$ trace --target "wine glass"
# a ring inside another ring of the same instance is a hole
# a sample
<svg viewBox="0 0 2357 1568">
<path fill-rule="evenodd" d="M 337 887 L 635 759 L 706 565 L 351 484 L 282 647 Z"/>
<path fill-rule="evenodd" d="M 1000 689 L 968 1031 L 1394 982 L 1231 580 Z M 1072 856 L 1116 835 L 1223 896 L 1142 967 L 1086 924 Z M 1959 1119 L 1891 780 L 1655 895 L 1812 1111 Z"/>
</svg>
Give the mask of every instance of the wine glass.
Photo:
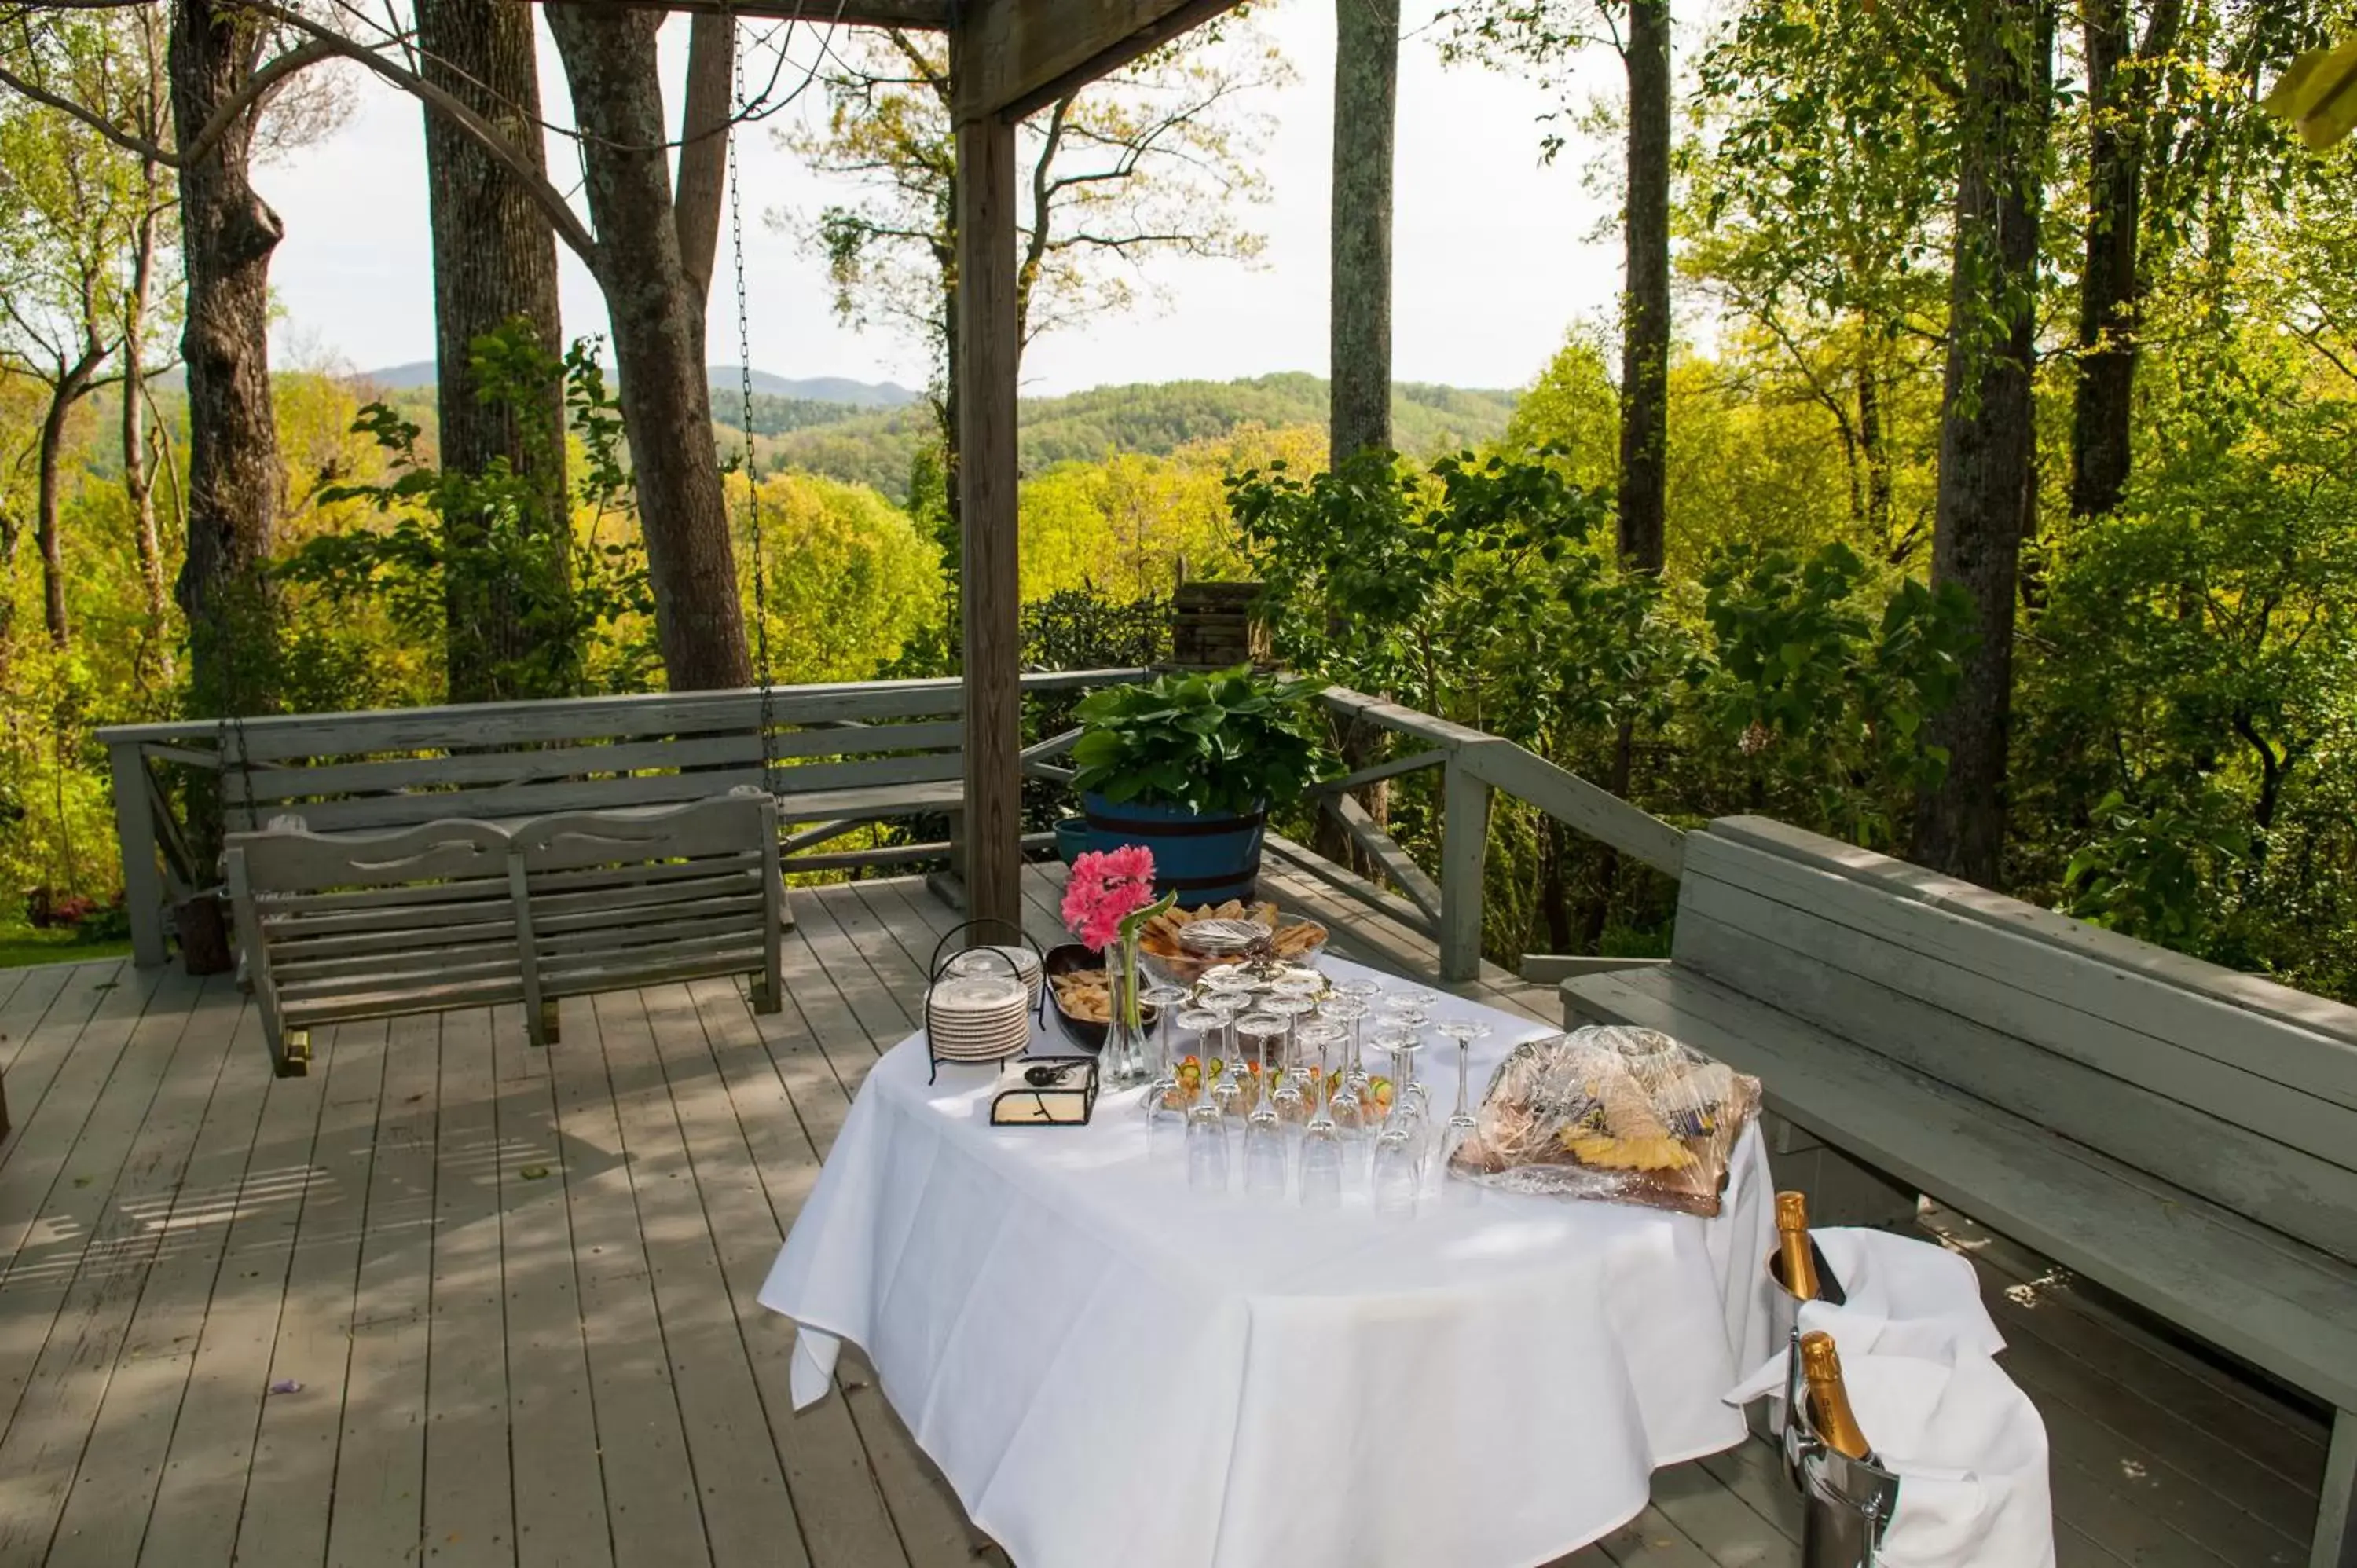
<svg viewBox="0 0 2357 1568">
<path fill-rule="evenodd" d="M 1241 1117 L 1243 1090 L 1235 1027 L 1238 1017 L 1251 1007 L 1251 996 L 1240 991 L 1213 989 L 1199 996 L 1199 1006 L 1220 1019 L 1221 1074 L 1210 1086 L 1207 1097 L 1225 1122 Z"/>
<path fill-rule="evenodd" d="M 1479 1202 L 1480 1188 L 1471 1181 L 1449 1181 L 1449 1164 L 1462 1145 L 1475 1135 L 1479 1124 L 1469 1105 L 1469 1048 L 1474 1042 L 1491 1036 L 1490 1025 L 1471 1018 L 1450 1018 L 1436 1026 L 1439 1034 L 1457 1042 L 1458 1069 L 1455 1108 L 1444 1125 L 1437 1160 L 1445 1201 L 1462 1206 Z"/>
<path fill-rule="evenodd" d="M 1280 1064 L 1287 1077 L 1293 1076 L 1300 1062 L 1297 1046 L 1297 1033 L 1302 1018 L 1318 1011 L 1318 1004 L 1313 997 L 1296 992 L 1290 993 L 1280 990 L 1275 994 L 1262 999 L 1261 1010 L 1284 1018 L 1287 1024 L 1286 1035 L 1280 1052 Z"/>
<path fill-rule="evenodd" d="M 1169 1045 L 1178 1006 L 1190 999 L 1188 990 L 1165 983 L 1157 983 L 1144 989 L 1140 1001 L 1156 1011 L 1157 1020 L 1154 1036 L 1155 1071 L 1146 1087 L 1141 1104 L 1150 1125 L 1175 1123 L 1184 1112 Z"/>
<path fill-rule="evenodd" d="M 1348 1031 L 1344 1067 L 1344 1086 L 1355 1103 L 1362 1107 L 1368 1104 L 1369 1075 L 1364 1071 L 1362 1057 L 1363 1026 L 1372 1011 L 1366 999 L 1348 993 L 1338 985 L 1338 995 L 1324 1005 L 1323 1015 L 1344 1025 Z"/>
<path fill-rule="evenodd" d="M 1243 1109 L 1247 1117 L 1268 1104 L 1272 1090 L 1271 1075 L 1289 1025 L 1282 1015 L 1256 1008 L 1238 1018 L 1232 1027 L 1237 1042 L 1237 1053 L 1248 1066 L 1257 1064 L 1258 1073 L 1241 1079 Z"/>
<path fill-rule="evenodd" d="M 1229 1187 L 1229 1131 L 1227 1120 L 1213 1098 L 1208 1094 L 1196 1101 L 1188 1111 L 1184 1134 L 1189 1186 L 1196 1193 L 1215 1196 L 1225 1195 Z"/>
<path fill-rule="evenodd" d="M 1150 1139 L 1173 1127 L 1182 1132 L 1196 1106 L 1208 1101 L 1204 1078 L 1207 1069 L 1206 1046 L 1225 1025 L 1219 1014 L 1197 1007 L 1173 1004 L 1168 1018 L 1181 1046 L 1191 1041 L 1196 1048 L 1183 1054 L 1194 1063 L 1190 1069 L 1167 1046 L 1164 1052 L 1168 1085 L 1166 1090 L 1159 1079 L 1148 1090 L 1146 1116 Z"/>
<path fill-rule="evenodd" d="M 1242 1039 L 1251 1042 L 1259 1055 L 1261 1090 L 1245 1120 L 1243 1140 L 1244 1186 L 1248 1196 L 1264 1200 L 1282 1199 L 1286 1192 L 1287 1156 L 1286 1126 L 1275 1094 L 1268 1087 L 1275 1069 L 1271 1054 L 1284 1040 L 1287 1026 L 1281 1015 L 1255 1012 L 1238 1021 L 1237 1031 Z"/>
<path fill-rule="evenodd" d="M 1309 1081 L 1313 1110 L 1301 1135 L 1300 1162 L 1301 1201 L 1306 1208 L 1331 1208 L 1340 1207 L 1345 1165 L 1351 1151 L 1328 1089 L 1330 1051 L 1348 1037 L 1344 1025 L 1322 1017 L 1303 1022 L 1297 1029 L 1296 1049 L 1315 1054 Z M 1355 1137 L 1357 1107 L 1353 1101 L 1350 1108 L 1354 1120 L 1351 1135 Z"/>
<path fill-rule="evenodd" d="M 1413 1215 L 1418 1199 L 1421 1179 L 1414 1127 L 1396 1120 L 1386 1122 L 1374 1139 L 1372 1161 L 1372 1193 L 1373 1207 L 1380 1212 L 1401 1216 Z"/>
<path fill-rule="evenodd" d="M 1436 999 L 1432 992 L 1417 987 L 1406 987 L 1386 993 L 1380 1003 L 1387 1028 L 1410 1030 L 1419 1045 Z M 1407 1063 L 1410 1077 L 1394 1084 L 1394 1105 L 1411 1107 L 1419 1118 L 1428 1115 L 1428 1096 L 1424 1086 L 1412 1076 L 1416 1064 L 1412 1055 Z"/>
<path fill-rule="evenodd" d="M 1377 1030 L 1372 1044 L 1389 1056 L 1392 1071 L 1389 1107 L 1383 1106 L 1381 1088 L 1376 1090 L 1374 1107 L 1383 1112 L 1383 1126 L 1385 1131 L 1395 1125 L 1414 1126 L 1420 1123 L 1421 1113 L 1405 1089 L 1414 1073 L 1415 1055 L 1423 1047 L 1419 1028 L 1401 1024 L 1390 1024 Z"/>
</svg>

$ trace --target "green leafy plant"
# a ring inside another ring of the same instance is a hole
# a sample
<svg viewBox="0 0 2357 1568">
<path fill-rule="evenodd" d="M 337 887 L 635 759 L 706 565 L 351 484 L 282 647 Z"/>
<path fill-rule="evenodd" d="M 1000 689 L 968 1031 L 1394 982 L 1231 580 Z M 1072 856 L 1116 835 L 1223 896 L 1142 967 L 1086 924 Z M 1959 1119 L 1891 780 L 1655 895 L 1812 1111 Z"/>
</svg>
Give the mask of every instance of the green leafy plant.
<svg viewBox="0 0 2357 1568">
<path fill-rule="evenodd" d="M 389 455 L 394 473 L 390 482 L 328 485 L 316 497 L 321 504 L 363 499 L 389 520 L 386 526 L 319 535 L 307 542 L 277 566 L 283 580 L 317 588 L 332 603 L 379 596 L 398 627 L 429 643 L 446 634 L 451 583 L 463 581 L 513 607 L 523 652 L 500 663 L 500 687 L 520 696 L 577 695 L 589 686 L 589 657 L 602 632 L 627 618 L 652 615 L 652 595 L 634 530 L 619 542 L 576 538 L 570 517 L 553 515 L 546 487 L 499 456 L 478 474 L 436 468 L 419 452 L 420 426 L 383 403 L 363 406 L 353 427 Z M 520 320 L 478 338 L 469 349 L 483 401 L 503 406 L 517 422 L 528 450 L 549 456 L 560 449 L 565 433 L 550 427 L 537 392 L 561 371 L 570 416 L 584 453 L 577 498 L 597 516 L 628 510 L 631 485 L 622 459 L 623 434 L 619 403 L 606 385 L 594 339 L 576 340 L 560 364 L 538 346 L 532 325 Z M 644 671 L 630 670 L 623 683 L 636 685 Z"/>
<path fill-rule="evenodd" d="M 2094 835 L 2072 855 L 2064 874 L 2070 913 L 2101 926 L 2182 947 L 2201 933 L 2206 922 L 2205 890 L 2227 867 L 2245 861 L 2252 852 L 2251 839 L 2237 823 L 2222 819 L 2212 802 L 2199 802 L 2190 810 L 2166 803 L 2145 811 L 2132 805 L 2122 792 L 2113 791 L 2093 808 Z"/>
<path fill-rule="evenodd" d="M 1168 674 L 1147 683 L 1113 687 L 1092 694 L 1077 710 L 1085 732 L 1074 746 L 1075 788 L 1111 801 L 1187 810 L 1205 816 L 1240 816 L 1294 800 L 1305 788 L 1327 776 L 1329 766 L 1312 699 L 1323 683 L 1262 675 L 1242 667 L 1214 674 Z"/>
<path fill-rule="evenodd" d="M 1807 792 L 1812 820 L 1870 847 L 1900 847 L 1900 822 L 1917 791 L 1938 783 L 1949 754 L 1928 738 L 1925 722 L 1954 699 L 1963 657 L 1973 644 L 1969 606 L 1953 584 L 1936 592 L 1913 579 L 1901 581 L 1884 601 L 1878 621 L 1870 615 L 1867 564 L 1846 545 L 1835 542 L 1803 558 L 1793 551 L 1732 546 L 1715 556 L 1704 572 L 1705 616 L 1717 645 L 1717 670 L 1704 683 L 1708 721 L 1718 735 L 1731 736 L 1749 772 L 1755 809 L 1797 790 Z"/>
</svg>

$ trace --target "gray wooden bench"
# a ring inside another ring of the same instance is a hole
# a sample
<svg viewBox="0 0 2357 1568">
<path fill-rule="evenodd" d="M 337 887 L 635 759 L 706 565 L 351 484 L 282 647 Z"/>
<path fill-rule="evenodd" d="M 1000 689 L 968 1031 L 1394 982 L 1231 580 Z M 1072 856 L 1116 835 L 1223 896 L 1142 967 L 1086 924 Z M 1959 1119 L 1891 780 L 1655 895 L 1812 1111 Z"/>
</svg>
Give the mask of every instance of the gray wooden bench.
<svg viewBox="0 0 2357 1568">
<path fill-rule="evenodd" d="M 1662 1028 L 1763 1079 L 1769 1109 L 1903 1183 L 1970 1215 L 2336 1410 L 2311 1568 L 2357 1568 L 2352 1492 L 2357 1464 L 2357 1010 L 2171 953 L 1916 867 L 1761 819 L 1732 817 L 1686 836 L 1672 963 L 1566 981 L 1566 1023 L 1627 1023 Z"/>
<path fill-rule="evenodd" d="M 536 1044 L 552 1037 L 544 1005 L 560 996 L 710 975 L 754 973 L 757 1005 L 774 1011 L 780 993 L 779 911 L 781 898 L 774 806 L 758 792 L 641 812 L 571 814 L 528 823 L 517 833 L 492 822 L 450 819 L 384 832 L 329 833 L 286 828 L 230 835 L 222 855 L 239 939 L 278 1075 L 302 1075 L 310 1061 L 309 1030 L 325 1024 L 487 1004 L 522 1004 Z"/>
</svg>

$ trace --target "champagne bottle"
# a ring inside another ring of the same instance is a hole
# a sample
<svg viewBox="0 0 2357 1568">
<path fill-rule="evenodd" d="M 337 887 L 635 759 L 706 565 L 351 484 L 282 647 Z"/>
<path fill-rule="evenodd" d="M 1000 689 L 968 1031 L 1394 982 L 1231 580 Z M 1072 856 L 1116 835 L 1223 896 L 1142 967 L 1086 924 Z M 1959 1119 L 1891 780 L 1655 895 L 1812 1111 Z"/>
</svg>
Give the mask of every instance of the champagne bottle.
<svg viewBox="0 0 2357 1568">
<path fill-rule="evenodd" d="M 1822 1291 L 1809 1235 L 1805 1194 L 1796 1191 L 1785 1191 L 1776 1194 L 1776 1211 L 1781 1278 L 1785 1289 L 1796 1299 L 1803 1302 L 1817 1299 Z"/>
<path fill-rule="evenodd" d="M 1812 1423 L 1826 1445 L 1851 1459 L 1869 1459 L 1872 1452 L 1852 1410 L 1842 1372 L 1837 1348 L 1831 1335 L 1813 1330 L 1801 1337 L 1800 1348 L 1804 1376 L 1808 1385 Z"/>
</svg>

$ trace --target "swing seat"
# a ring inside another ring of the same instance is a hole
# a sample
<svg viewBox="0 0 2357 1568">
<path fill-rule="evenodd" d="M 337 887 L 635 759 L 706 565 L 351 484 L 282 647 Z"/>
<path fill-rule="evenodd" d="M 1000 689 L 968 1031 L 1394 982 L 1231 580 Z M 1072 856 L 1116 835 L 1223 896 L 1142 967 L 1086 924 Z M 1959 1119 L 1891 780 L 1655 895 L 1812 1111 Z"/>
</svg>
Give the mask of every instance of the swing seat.
<svg viewBox="0 0 2357 1568">
<path fill-rule="evenodd" d="M 309 1067 L 311 1030 L 322 1025 L 462 1007 L 521 1003 L 534 1043 L 551 1040 L 556 999 L 651 983 L 750 973 L 757 1010 L 773 1013 L 780 1004 L 782 892 L 774 804 L 758 789 L 662 809 L 567 813 L 507 825 L 457 818 L 382 833 L 323 833 L 291 827 L 229 835 L 223 857 L 239 936 L 277 1074 L 300 1077 Z"/>
<path fill-rule="evenodd" d="M 526 1026 L 535 1046 L 554 1040 L 556 999 L 651 983 L 746 973 L 752 976 L 755 1011 L 773 1014 L 780 1008 L 782 893 L 774 802 L 758 789 L 657 812 L 576 812 L 544 818 L 514 831 L 507 850 L 508 880 L 515 914 Z"/>
</svg>

